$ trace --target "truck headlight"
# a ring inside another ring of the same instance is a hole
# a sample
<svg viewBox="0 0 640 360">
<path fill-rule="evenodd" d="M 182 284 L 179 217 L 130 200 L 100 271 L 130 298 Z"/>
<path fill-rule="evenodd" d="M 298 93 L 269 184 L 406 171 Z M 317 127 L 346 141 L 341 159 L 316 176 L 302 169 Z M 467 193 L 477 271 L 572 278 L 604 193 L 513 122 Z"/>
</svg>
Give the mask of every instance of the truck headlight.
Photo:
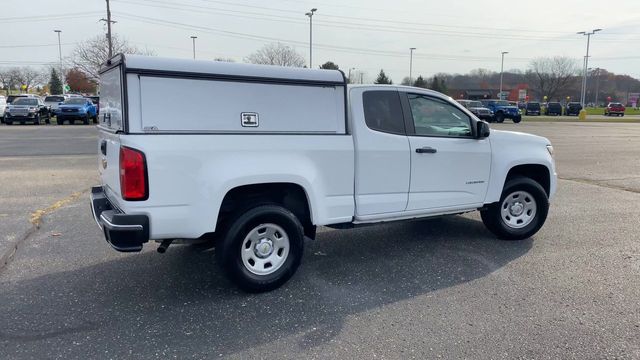
<svg viewBox="0 0 640 360">
<path fill-rule="evenodd" d="M 552 157 L 554 156 L 554 149 L 552 145 L 546 145 L 547 150 Z"/>
</svg>

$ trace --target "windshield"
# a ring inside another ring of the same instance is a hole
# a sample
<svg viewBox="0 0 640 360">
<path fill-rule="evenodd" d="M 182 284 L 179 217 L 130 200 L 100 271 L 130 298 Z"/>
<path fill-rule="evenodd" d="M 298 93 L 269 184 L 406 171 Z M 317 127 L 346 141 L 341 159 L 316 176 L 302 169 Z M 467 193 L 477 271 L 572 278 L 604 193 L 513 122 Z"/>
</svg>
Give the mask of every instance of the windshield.
<svg viewBox="0 0 640 360">
<path fill-rule="evenodd" d="M 30 105 L 35 106 L 38 104 L 36 99 L 28 98 L 19 98 L 15 100 L 14 100 L 12 104 L 15 105 Z"/>
<path fill-rule="evenodd" d="M 472 101 L 468 103 L 468 107 L 483 107 L 483 104 L 479 101 Z"/>
<path fill-rule="evenodd" d="M 43 100 L 46 102 L 62 102 L 64 101 L 64 97 L 60 96 L 48 96 Z"/>
<path fill-rule="evenodd" d="M 540 106 L 540 104 L 536 102 L 537 103 L 529 103 L 526 105 L 530 108 L 539 108 Z"/>
<path fill-rule="evenodd" d="M 495 102 L 496 105 L 503 106 L 508 106 L 511 104 L 507 101 L 503 100 L 499 100 Z"/>
<path fill-rule="evenodd" d="M 64 104 L 86 104 L 87 100 L 83 98 L 70 98 L 65 101 Z"/>
<path fill-rule="evenodd" d="M 611 103 L 610 106 L 614 106 L 619 107 L 623 105 L 620 103 Z"/>
</svg>

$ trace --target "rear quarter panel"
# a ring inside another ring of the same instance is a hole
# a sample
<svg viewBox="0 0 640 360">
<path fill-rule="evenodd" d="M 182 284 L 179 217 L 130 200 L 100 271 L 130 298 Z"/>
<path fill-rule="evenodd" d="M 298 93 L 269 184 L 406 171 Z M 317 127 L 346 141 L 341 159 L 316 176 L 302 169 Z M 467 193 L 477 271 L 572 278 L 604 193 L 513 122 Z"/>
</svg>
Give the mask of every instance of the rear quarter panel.
<svg viewBox="0 0 640 360">
<path fill-rule="evenodd" d="M 141 202 L 123 201 L 119 196 L 119 189 L 112 189 L 113 199 L 121 209 L 128 213 L 140 213 L 149 215 L 151 222 L 151 235 L 152 239 L 173 238 L 197 238 L 205 233 L 214 231 L 220 206 L 226 193 L 237 186 L 261 183 L 285 182 L 297 184 L 304 188 L 311 208 L 312 223 L 322 225 L 351 221 L 354 211 L 353 191 L 354 185 L 354 168 L 353 141 L 351 135 L 236 135 L 190 134 L 186 135 L 119 135 L 120 144 L 143 151 L 146 156 L 149 181 L 149 199 Z"/>
</svg>

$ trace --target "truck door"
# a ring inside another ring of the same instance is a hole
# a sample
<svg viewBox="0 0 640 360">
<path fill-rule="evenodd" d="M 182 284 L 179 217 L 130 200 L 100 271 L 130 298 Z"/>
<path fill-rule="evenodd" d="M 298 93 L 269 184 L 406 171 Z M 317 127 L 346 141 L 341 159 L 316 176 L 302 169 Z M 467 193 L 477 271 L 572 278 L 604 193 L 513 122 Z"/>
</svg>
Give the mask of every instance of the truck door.
<svg viewBox="0 0 640 360">
<path fill-rule="evenodd" d="M 354 88 L 350 90 L 350 100 L 352 115 L 352 130 L 354 135 L 355 149 L 355 190 L 356 212 L 357 216 L 399 212 L 404 211 L 407 205 L 410 174 L 410 151 L 409 143 L 406 133 L 402 108 L 398 91 L 394 88 Z"/>
<path fill-rule="evenodd" d="M 407 131 L 411 149 L 411 179 L 407 211 L 422 210 L 429 212 L 442 212 L 479 205 L 483 203 L 488 187 L 491 163 L 491 146 L 488 139 L 475 139 L 472 127 L 473 122 L 468 114 L 450 102 L 440 98 L 422 94 L 401 92 L 405 110 L 408 114 Z"/>
</svg>

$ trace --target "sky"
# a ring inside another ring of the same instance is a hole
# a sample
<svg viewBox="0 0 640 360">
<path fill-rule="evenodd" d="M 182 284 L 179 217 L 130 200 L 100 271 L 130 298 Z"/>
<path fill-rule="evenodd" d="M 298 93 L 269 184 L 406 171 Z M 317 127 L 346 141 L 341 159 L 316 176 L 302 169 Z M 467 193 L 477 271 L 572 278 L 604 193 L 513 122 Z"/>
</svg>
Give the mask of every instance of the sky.
<svg viewBox="0 0 640 360">
<path fill-rule="evenodd" d="M 640 0 L 627 0 L 610 2 L 586 0 L 578 1 L 487 1 L 458 0 L 438 1 L 398 0 L 392 1 L 366 0 L 111 0 L 113 31 L 137 47 L 153 50 L 160 57 L 192 58 L 192 36 L 196 36 L 196 55 L 197 59 L 231 58 L 238 62 L 267 43 L 278 41 L 293 47 L 309 62 L 309 18 L 304 14 L 312 8 L 318 9 L 313 18 L 313 67 L 330 60 L 346 72 L 353 68 L 365 72 L 365 78 L 372 79 L 382 68 L 397 83 L 409 74 L 410 48 L 414 47 L 413 76 L 430 76 L 439 72 L 464 73 L 479 68 L 500 72 L 502 50 L 507 52 L 503 68 L 525 70 L 532 59 L 538 57 L 566 56 L 574 58 L 581 65 L 586 52 L 587 37 L 575 33 L 600 28 L 604 29 L 591 37 L 589 66 L 640 78 Z M 0 38 L 0 67 L 21 66 L 44 66 L 58 61 L 57 36 L 53 29 L 62 30 L 61 37 L 63 57 L 69 56 L 79 42 L 106 32 L 106 26 L 100 19 L 106 17 L 106 0 L 32 0 L 28 1 L 0 0 L 0 24 L 5 30 Z"/>
</svg>

